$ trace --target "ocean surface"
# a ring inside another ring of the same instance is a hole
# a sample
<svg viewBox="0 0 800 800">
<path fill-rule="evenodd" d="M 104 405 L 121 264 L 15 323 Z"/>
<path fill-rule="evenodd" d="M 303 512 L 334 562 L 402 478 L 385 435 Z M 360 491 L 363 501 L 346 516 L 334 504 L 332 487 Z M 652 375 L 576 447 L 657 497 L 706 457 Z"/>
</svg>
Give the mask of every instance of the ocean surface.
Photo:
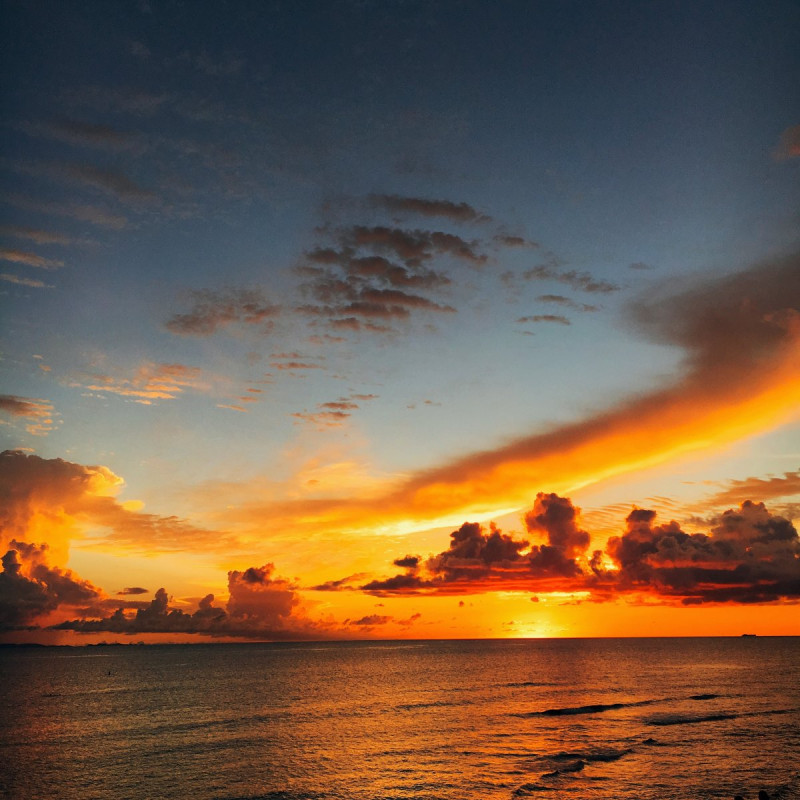
<svg viewBox="0 0 800 800">
<path fill-rule="evenodd" d="M 762 789 L 772 798 L 800 798 L 800 638 L 527 640 L 185 645 L 0 648 L 0 797 L 73 800 L 132 798 L 211 800 L 507 800 L 529 797 L 611 800 L 755 798 Z"/>
</svg>

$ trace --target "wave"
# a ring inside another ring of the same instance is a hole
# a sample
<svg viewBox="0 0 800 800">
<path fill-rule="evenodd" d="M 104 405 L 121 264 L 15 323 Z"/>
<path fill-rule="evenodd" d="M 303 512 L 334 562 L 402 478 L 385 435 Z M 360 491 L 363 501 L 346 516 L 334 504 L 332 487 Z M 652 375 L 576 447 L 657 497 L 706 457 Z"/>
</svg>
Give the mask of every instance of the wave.
<svg viewBox="0 0 800 800">
<path fill-rule="evenodd" d="M 606 763 L 613 762 L 632 752 L 632 749 L 628 748 L 617 750 L 609 748 L 595 750 L 571 752 L 563 752 L 552 755 L 542 757 L 543 760 L 556 761 L 581 761 L 589 763 L 594 762 L 602 762 Z"/>
<path fill-rule="evenodd" d="M 431 708 L 448 707 L 469 704 L 469 701 L 463 701 L 459 702 L 451 701 L 425 701 L 421 702 L 399 704 L 395 707 L 399 710 L 411 710 Z"/>
<path fill-rule="evenodd" d="M 670 714 L 659 715 L 655 717 L 645 720 L 648 724 L 656 726 L 666 726 L 688 724 L 694 724 L 713 721 L 719 721 L 735 719 L 741 715 L 734 713 L 714 713 L 716 714 L 698 715 Z"/>
<path fill-rule="evenodd" d="M 620 702 L 604 704 L 592 704 L 580 706 L 562 707 L 547 709 L 540 711 L 513 714 L 513 716 L 529 717 L 538 716 L 567 716 L 599 713 L 626 708 L 645 706 L 666 701 L 666 699 L 650 699 L 648 700 L 636 701 L 624 703 Z"/>
<path fill-rule="evenodd" d="M 524 681 L 520 682 L 512 682 L 499 685 L 506 687 L 511 688 L 540 687 L 556 687 L 565 685 L 564 683 L 529 681 Z"/>
<path fill-rule="evenodd" d="M 706 722 L 722 721 L 747 717 L 779 715 L 793 713 L 794 709 L 770 709 L 766 710 L 737 713 L 731 712 L 724 712 L 709 714 L 659 714 L 644 720 L 648 724 L 656 726 L 664 726 L 690 724 L 694 724 Z"/>
</svg>

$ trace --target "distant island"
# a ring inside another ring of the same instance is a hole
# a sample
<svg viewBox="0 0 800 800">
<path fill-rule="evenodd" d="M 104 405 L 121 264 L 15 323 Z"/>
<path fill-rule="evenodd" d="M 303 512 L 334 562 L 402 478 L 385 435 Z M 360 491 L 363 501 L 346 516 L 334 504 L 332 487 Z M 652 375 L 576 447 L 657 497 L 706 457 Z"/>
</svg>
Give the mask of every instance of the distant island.
<svg viewBox="0 0 800 800">
<path fill-rule="evenodd" d="M 741 633 L 741 638 L 753 638 L 757 637 L 757 634 L 753 633 L 743 633 L 742 635 Z"/>
</svg>

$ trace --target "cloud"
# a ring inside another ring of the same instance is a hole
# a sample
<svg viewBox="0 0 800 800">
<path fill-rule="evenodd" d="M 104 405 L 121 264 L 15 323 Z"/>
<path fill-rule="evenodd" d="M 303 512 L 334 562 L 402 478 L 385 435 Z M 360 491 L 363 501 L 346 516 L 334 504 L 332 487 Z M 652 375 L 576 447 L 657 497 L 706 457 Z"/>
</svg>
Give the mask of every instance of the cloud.
<svg viewBox="0 0 800 800">
<path fill-rule="evenodd" d="M 384 615 L 372 614 L 363 617 L 359 619 L 350 621 L 349 624 L 352 626 L 362 626 L 369 627 L 385 625 L 393 620 L 393 617 Z"/>
<path fill-rule="evenodd" d="M 112 544 L 117 549 L 150 553 L 184 551 L 188 545 L 229 553 L 237 550 L 238 542 L 232 535 L 223 531 L 200 528 L 181 518 L 145 513 L 117 501 L 114 496 L 125 482 L 105 466 L 86 466 L 59 459 L 47 459 L 17 451 L 5 451 L 0 456 L 0 497 L 4 498 L 0 510 L 0 550 L 8 550 L 12 539 L 18 542 L 47 541 L 52 562 L 59 564 L 67 563 L 70 544 L 75 538 L 85 538 L 91 531 L 91 542 L 97 545 Z"/>
<path fill-rule="evenodd" d="M 786 160 L 800 156 L 800 125 L 796 125 L 786 129 L 781 135 L 779 144 L 775 151 L 775 157 L 779 160 Z"/>
<path fill-rule="evenodd" d="M 32 288 L 54 288 L 54 286 L 47 284 L 40 280 L 26 278 L 7 273 L 0 273 L 0 280 L 17 285 L 26 286 Z"/>
<path fill-rule="evenodd" d="M 14 395 L 0 395 L 0 412 L 16 418 L 20 418 L 30 421 L 25 430 L 34 435 L 45 435 L 54 429 L 55 424 L 54 419 L 55 415 L 53 405 L 44 399 L 19 397 Z"/>
<path fill-rule="evenodd" d="M 497 234 L 492 237 L 493 241 L 502 246 L 512 248 L 538 248 L 540 245 L 536 242 L 527 239 L 521 236 L 505 234 Z"/>
<path fill-rule="evenodd" d="M 582 587 L 583 570 L 576 559 L 584 559 L 590 540 L 589 534 L 578 526 L 579 509 L 575 508 L 569 499 L 553 494 L 538 493 L 533 508 L 524 516 L 528 534 L 545 539 L 546 543 L 532 545 L 529 540 L 502 533 L 492 522 L 486 530 L 481 524 L 466 522 L 450 534 L 451 541 L 448 549 L 423 561 L 420 556 L 409 556 L 393 561 L 394 565 L 406 569 L 405 573 L 388 579 L 371 581 L 361 587 L 362 591 L 380 596 L 395 594 L 459 594 L 510 589 L 572 589 L 576 584 Z"/>
<path fill-rule="evenodd" d="M 117 593 L 117 595 L 137 595 L 150 593 L 148 589 L 140 587 L 127 587 Z"/>
<path fill-rule="evenodd" d="M 25 196 L 13 194 L 6 194 L 0 198 L 4 202 L 21 209 L 35 213 L 69 218 L 101 227 L 120 231 L 128 226 L 128 219 L 123 215 L 112 213 L 106 208 L 84 204 L 35 201 Z"/>
<path fill-rule="evenodd" d="M 676 521 L 657 526 L 655 511 L 635 508 L 626 516 L 624 533 L 609 538 L 604 551 L 597 548 L 589 557 L 590 534 L 579 525 L 579 511 L 568 498 L 539 492 L 533 508 L 524 516 L 528 534 L 546 538 L 547 543 L 535 544 L 503 534 L 491 523 L 488 531 L 476 523 L 465 523 L 452 534 L 449 549 L 424 561 L 418 555 L 394 561 L 406 572 L 362 585 L 360 591 L 377 596 L 435 594 L 460 595 L 502 590 L 569 593 L 601 603 L 623 597 L 630 601 L 694 606 L 703 603 L 749 603 L 800 602 L 800 538 L 791 522 L 770 512 L 763 504 L 747 500 L 737 509 L 729 509 L 709 523 L 708 533 L 685 533 Z"/>
<path fill-rule="evenodd" d="M 578 302 L 562 295 L 552 294 L 545 294 L 535 297 L 536 301 L 546 303 L 559 305 L 574 310 L 584 312 L 592 312 L 600 310 L 598 306 Z"/>
<path fill-rule="evenodd" d="M 2 225 L 0 228 L 0 234 L 19 239 L 25 239 L 40 244 L 51 244 L 68 245 L 76 243 L 75 239 L 62 233 L 13 225 Z"/>
<path fill-rule="evenodd" d="M 675 521 L 662 525 L 655 524 L 656 512 L 636 508 L 627 516 L 625 533 L 608 541 L 606 552 L 619 568 L 612 581 L 622 590 L 652 592 L 661 599 L 676 599 L 686 606 L 708 602 L 764 603 L 787 599 L 800 602 L 800 539 L 795 528 L 788 520 L 770 513 L 763 503 L 746 500 L 739 508 L 726 511 L 713 522 L 709 533 L 685 533 Z"/>
<path fill-rule="evenodd" d="M 547 323 L 554 323 L 568 326 L 571 324 L 569 319 L 561 315 L 545 314 L 538 314 L 540 315 L 524 316 L 517 320 L 518 323 L 538 323 L 542 322 Z"/>
<path fill-rule="evenodd" d="M 158 400 L 175 399 L 188 389 L 202 391 L 208 388 L 202 377 L 202 371 L 198 368 L 175 364 L 145 362 L 137 368 L 131 377 L 122 377 L 97 373 L 86 376 L 79 384 L 92 391 L 114 394 L 119 396 L 131 398 L 140 403 L 149 405 Z"/>
<path fill-rule="evenodd" d="M 207 289 L 190 292 L 194 307 L 188 313 L 175 315 L 166 322 L 165 327 L 173 333 L 184 336 L 207 336 L 233 324 L 258 326 L 261 333 L 268 333 L 272 328 L 272 318 L 280 312 L 280 308 L 268 302 L 261 291 L 256 289 L 231 288 L 217 291 Z"/>
<path fill-rule="evenodd" d="M 30 628 L 39 619 L 64 606 L 73 607 L 89 603 L 101 597 L 102 593 L 88 582 L 78 578 L 70 571 L 48 566 L 45 561 L 47 547 L 11 540 L 12 549 L 7 550 L 2 558 L 2 571 L 0 575 L 0 631 Z"/>
<path fill-rule="evenodd" d="M 158 589 L 153 600 L 130 616 L 122 606 L 108 617 L 82 618 L 67 620 L 52 626 L 56 630 L 68 630 L 85 633 L 108 632 L 127 634 L 161 633 L 166 634 L 192 634 L 274 640 L 311 639 L 331 634 L 331 626 L 325 622 L 312 620 L 307 616 L 294 586 L 281 578 L 273 577 L 274 565 L 267 564 L 261 567 L 252 567 L 242 571 L 233 570 L 228 573 L 229 598 L 225 608 L 214 605 L 214 595 L 209 594 L 200 600 L 197 610 L 191 613 L 169 606 L 170 598 L 164 588 Z"/>
<path fill-rule="evenodd" d="M 315 412 L 296 412 L 291 415 L 296 418 L 313 424 L 319 429 L 335 427 L 340 427 L 351 417 L 353 412 L 360 408 L 359 403 L 354 401 L 364 402 L 375 398 L 376 395 L 354 394 L 349 396 L 341 397 L 334 401 L 330 401 L 317 404 Z"/>
<path fill-rule="evenodd" d="M 587 272 L 560 269 L 563 264 L 561 260 L 552 256 L 550 259 L 521 273 L 522 277 L 526 280 L 546 280 L 564 284 L 574 289 L 590 293 L 606 294 L 618 291 L 620 287 L 610 282 L 597 279 Z"/>
<path fill-rule="evenodd" d="M 800 470 L 793 472 L 786 472 L 783 477 L 773 477 L 766 479 L 752 477 L 742 480 L 736 480 L 730 481 L 727 488 L 715 494 L 706 500 L 707 504 L 713 506 L 727 505 L 734 503 L 738 504 L 754 496 L 766 499 L 789 497 L 795 495 L 800 495 Z"/>
<path fill-rule="evenodd" d="M 94 147 L 116 151 L 142 149 L 142 142 L 137 135 L 107 125 L 71 119 L 60 119 L 45 123 L 23 123 L 18 127 L 29 135 L 48 138 L 64 142 L 73 145 Z"/>
<path fill-rule="evenodd" d="M 491 218 L 479 212 L 470 205 L 464 202 L 455 202 L 444 200 L 436 200 L 395 195 L 378 195 L 374 194 L 369 196 L 369 200 L 372 205 L 384 208 L 389 211 L 415 214 L 428 217 L 443 217 L 456 222 L 475 223 L 491 222 Z"/>
<path fill-rule="evenodd" d="M 122 202 L 139 204 L 153 202 L 158 198 L 155 193 L 140 186 L 127 175 L 119 170 L 84 163 L 36 162 L 14 162 L 11 166 L 15 171 L 29 175 L 46 178 L 53 181 L 86 186 L 99 190 L 114 197 Z"/>
<path fill-rule="evenodd" d="M 64 266 L 64 261 L 53 259 L 48 259 L 33 253 L 23 251 L 8 249 L 0 249 L 0 260 L 21 264 L 32 267 L 50 270 Z"/>
<path fill-rule="evenodd" d="M 362 497 L 354 494 L 250 504 L 247 509 L 248 519 L 262 519 L 303 532 L 319 531 L 362 530 L 393 526 L 404 531 L 458 524 L 465 518 L 482 519 L 528 505 L 532 493 L 544 485 L 564 496 L 591 484 L 774 429 L 797 417 L 800 406 L 800 376 L 796 368 L 800 347 L 800 255 L 794 254 L 735 273 L 675 290 L 674 285 L 648 289 L 648 295 L 625 304 L 619 318 L 657 344 L 684 352 L 678 369 L 661 386 L 631 394 L 609 408 L 579 416 L 575 421 L 527 432 L 494 447 L 468 454 L 381 484 L 381 489 Z"/>
</svg>

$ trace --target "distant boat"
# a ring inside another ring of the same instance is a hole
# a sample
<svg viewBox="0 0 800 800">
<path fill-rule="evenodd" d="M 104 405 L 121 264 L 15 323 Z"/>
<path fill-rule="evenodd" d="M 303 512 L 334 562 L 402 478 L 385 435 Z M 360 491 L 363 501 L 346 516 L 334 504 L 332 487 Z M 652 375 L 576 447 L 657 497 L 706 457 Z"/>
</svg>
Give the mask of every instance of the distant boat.
<svg viewBox="0 0 800 800">
<path fill-rule="evenodd" d="M 740 638 L 753 638 L 757 637 L 757 634 L 753 633 L 743 633 Z"/>
</svg>

